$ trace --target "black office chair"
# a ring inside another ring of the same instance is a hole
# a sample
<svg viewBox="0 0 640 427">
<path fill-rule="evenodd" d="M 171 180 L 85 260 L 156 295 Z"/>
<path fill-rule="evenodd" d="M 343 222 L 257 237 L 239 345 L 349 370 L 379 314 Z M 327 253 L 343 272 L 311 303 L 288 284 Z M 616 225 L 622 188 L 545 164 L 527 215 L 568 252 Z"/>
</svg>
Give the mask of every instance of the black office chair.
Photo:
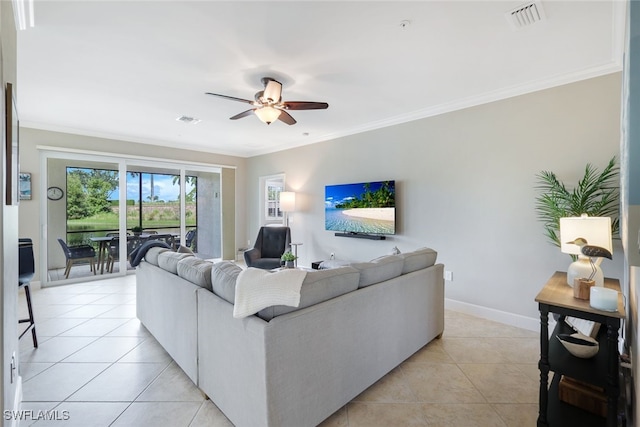
<svg viewBox="0 0 640 427">
<path fill-rule="evenodd" d="M 91 271 L 96 274 L 95 258 L 96 254 L 95 250 L 92 246 L 88 245 L 69 246 L 60 238 L 57 239 L 63 250 L 66 260 L 65 278 L 69 277 L 70 270 L 75 261 L 89 261 Z"/>
<path fill-rule="evenodd" d="M 19 238 L 19 287 L 24 288 L 27 303 L 28 313 L 28 318 L 23 319 L 19 319 L 18 323 L 28 323 L 28 327 L 19 335 L 19 339 L 23 337 L 30 329 L 31 331 L 34 348 L 38 347 L 36 332 L 29 285 L 35 274 L 35 266 L 32 241 L 30 238 Z"/>
<path fill-rule="evenodd" d="M 290 249 L 291 236 L 289 227 L 261 227 L 260 229 L 253 248 L 244 252 L 244 257 L 247 267 L 252 267 L 264 269 L 273 269 L 281 267 L 281 257 L 283 253 Z"/>
</svg>

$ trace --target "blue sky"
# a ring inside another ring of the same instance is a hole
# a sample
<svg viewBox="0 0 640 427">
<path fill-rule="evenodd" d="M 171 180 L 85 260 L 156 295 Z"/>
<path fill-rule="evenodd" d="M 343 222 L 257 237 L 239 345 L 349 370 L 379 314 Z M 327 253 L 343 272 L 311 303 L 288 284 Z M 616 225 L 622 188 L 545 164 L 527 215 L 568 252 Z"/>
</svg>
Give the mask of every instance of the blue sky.
<svg viewBox="0 0 640 427">
<path fill-rule="evenodd" d="M 154 195 L 158 197 L 158 200 L 170 201 L 174 201 L 178 200 L 180 188 L 178 183 L 173 184 L 173 176 L 167 175 L 154 174 Z M 127 200 L 138 200 L 138 177 L 128 177 L 127 181 Z M 151 174 L 144 173 L 142 176 L 142 195 L 143 201 L 147 201 L 151 193 Z M 119 200 L 119 188 L 110 194 L 110 199 L 115 200 Z M 186 191 L 189 192 L 193 186 L 187 183 Z"/>
<path fill-rule="evenodd" d="M 364 183 L 352 183 L 354 184 L 329 185 L 325 187 L 325 208 L 333 208 L 337 204 L 355 198 L 359 198 L 364 192 Z M 374 192 L 382 187 L 383 181 L 376 182 L 370 182 L 370 191 Z M 392 184 L 390 189 L 394 190 L 394 185 Z"/>
</svg>

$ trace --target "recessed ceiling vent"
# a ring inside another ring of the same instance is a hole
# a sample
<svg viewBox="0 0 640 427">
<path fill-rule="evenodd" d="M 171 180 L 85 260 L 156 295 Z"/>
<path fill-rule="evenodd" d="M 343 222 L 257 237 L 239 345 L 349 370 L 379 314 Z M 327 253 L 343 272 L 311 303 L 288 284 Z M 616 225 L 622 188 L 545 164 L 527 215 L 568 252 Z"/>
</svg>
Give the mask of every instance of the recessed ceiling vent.
<svg viewBox="0 0 640 427">
<path fill-rule="evenodd" d="M 183 116 L 178 117 L 176 120 L 187 124 L 196 124 L 200 122 L 202 120 L 192 117 L 183 115 Z"/>
<path fill-rule="evenodd" d="M 522 5 L 506 13 L 505 16 L 514 30 L 518 30 L 531 25 L 546 18 L 540 1 L 534 1 Z"/>
</svg>

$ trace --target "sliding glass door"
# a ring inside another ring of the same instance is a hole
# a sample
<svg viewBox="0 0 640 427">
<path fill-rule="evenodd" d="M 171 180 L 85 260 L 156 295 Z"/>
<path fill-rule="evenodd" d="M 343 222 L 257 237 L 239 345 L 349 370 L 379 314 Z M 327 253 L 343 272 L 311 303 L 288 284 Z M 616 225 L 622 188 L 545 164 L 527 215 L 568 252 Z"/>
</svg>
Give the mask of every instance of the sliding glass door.
<svg viewBox="0 0 640 427">
<path fill-rule="evenodd" d="M 143 160 L 133 160 L 64 153 L 42 153 L 42 161 L 46 166 L 45 188 L 51 188 L 50 196 L 44 204 L 43 223 L 43 272 L 41 282 L 45 285 L 50 282 L 77 282 L 134 272 L 129 255 L 146 241 L 160 240 L 173 250 L 188 248 L 201 258 L 222 258 L 222 232 L 221 169 L 213 167 L 187 167 Z"/>
</svg>

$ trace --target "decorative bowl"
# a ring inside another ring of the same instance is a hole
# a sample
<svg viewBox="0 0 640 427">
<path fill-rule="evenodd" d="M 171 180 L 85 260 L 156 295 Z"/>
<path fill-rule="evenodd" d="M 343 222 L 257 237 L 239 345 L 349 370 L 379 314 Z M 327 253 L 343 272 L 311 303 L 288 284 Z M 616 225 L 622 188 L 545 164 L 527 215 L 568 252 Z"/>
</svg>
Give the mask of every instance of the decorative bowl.
<svg viewBox="0 0 640 427">
<path fill-rule="evenodd" d="M 570 353 L 575 356 L 581 358 L 590 358 L 596 355 L 599 349 L 599 344 L 594 338 L 578 333 L 572 334 L 558 334 L 557 338 Z"/>
</svg>

